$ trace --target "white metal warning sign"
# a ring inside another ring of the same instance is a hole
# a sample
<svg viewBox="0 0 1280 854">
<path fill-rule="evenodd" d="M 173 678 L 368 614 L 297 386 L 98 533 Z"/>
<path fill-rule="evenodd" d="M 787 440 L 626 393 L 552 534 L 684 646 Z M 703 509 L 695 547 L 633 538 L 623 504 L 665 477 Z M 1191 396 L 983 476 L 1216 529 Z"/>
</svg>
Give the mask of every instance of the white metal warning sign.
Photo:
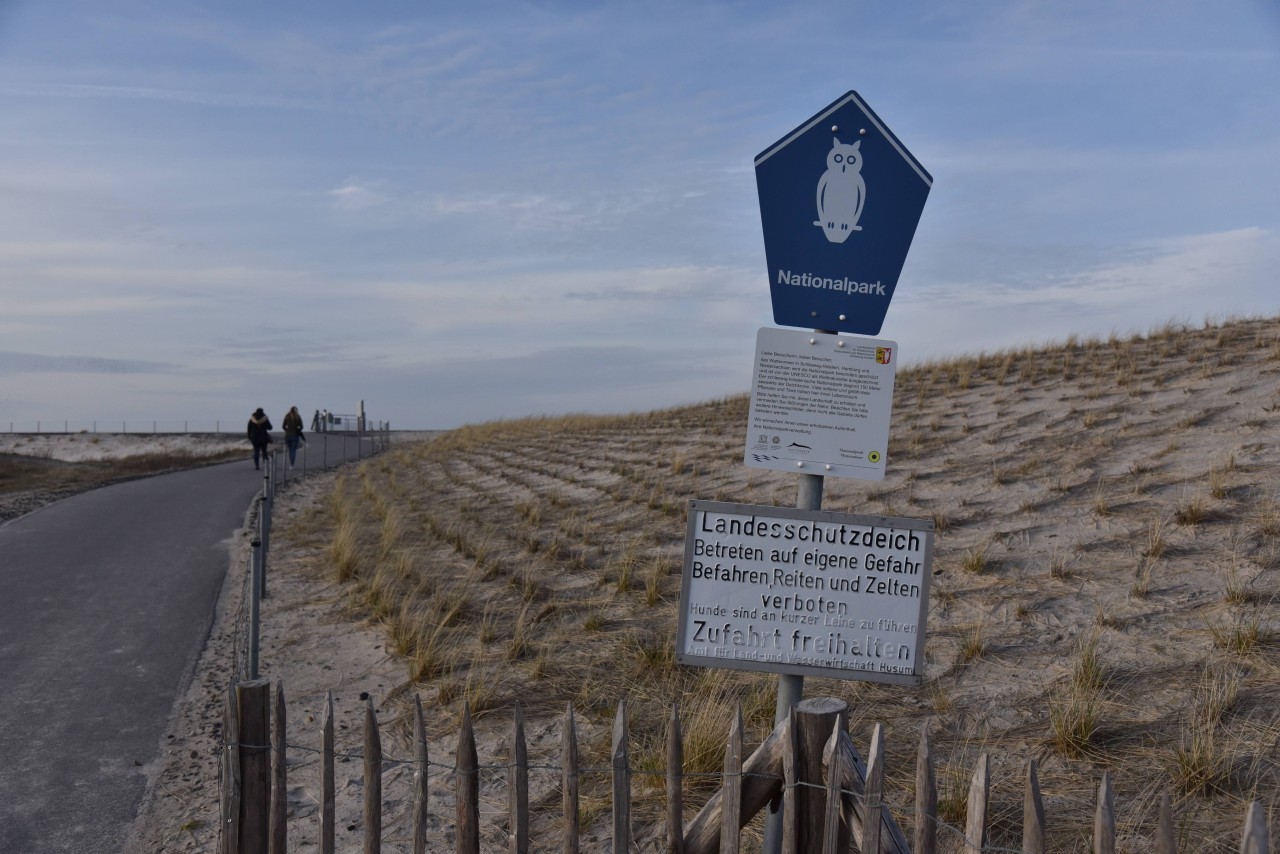
<svg viewBox="0 0 1280 854">
<path fill-rule="evenodd" d="M 762 327 L 758 333 L 744 462 L 749 467 L 876 480 L 884 478 L 898 351 L 894 341 Z"/>
<path fill-rule="evenodd" d="M 903 684 L 918 684 L 924 672 L 923 654 L 933 542 L 933 521 L 693 500 L 690 506 L 676 650 L 677 660 L 686 664 Z"/>
</svg>

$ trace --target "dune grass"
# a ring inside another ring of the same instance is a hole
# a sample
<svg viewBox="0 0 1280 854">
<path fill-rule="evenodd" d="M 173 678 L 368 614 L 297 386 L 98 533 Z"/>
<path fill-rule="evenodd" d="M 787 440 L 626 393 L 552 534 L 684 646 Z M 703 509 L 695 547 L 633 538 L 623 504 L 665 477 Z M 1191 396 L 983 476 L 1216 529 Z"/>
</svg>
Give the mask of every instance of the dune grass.
<svg viewBox="0 0 1280 854">
<path fill-rule="evenodd" d="M 886 724 L 889 752 L 886 801 L 908 820 L 915 743 L 927 723 L 935 754 L 947 768 L 971 762 L 975 743 L 992 755 L 993 815 L 1018 815 L 1020 768 L 1029 754 L 1041 757 L 1041 783 L 1052 792 L 1051 826 L 1087 828 L 1101 770 L 1114 774 L 1123 850 L 1142 850 L 1152 831 L 1155 791 L 1174 792 L 1184 844 L 1197 851 L 1231 850 L 1216 828 L 1236 824 L 1248 798 L 1280 807 L 1280 658 L 1274 602 L 1280 591 L 1280 519 L 1275 491 L 1280 471 L 1280 321 L 1253 319 L 1197 327 L 1171 323 L 1143 335 L 1082 340 L 927 363 L 898 373 L 887 479 L 877 483 L 828 478 L 823 507 L 847 512 L 882 512 L 935 521 L 936 534 L 925 683 L 914 689 L 810 678 L 805 694 L 845 697 L 859 744 L 874 721 Z M 728 722 L 740 705 L 756 742 L 771 729 L 775 678 L 766 674 L 684 668 L 673 657 L 687 500 L 698 498 L 793 506 L 797 487 L 787 474 L 748 469 L 741 462 L 748 398 L 739 396 L 697 405 L 623 416 L 569 415 L 470 425 L 364 463 L 360 475 L 337 480 L 325 510 L 331 522 L 316 550 L 318 571 L 351 586 L 353 602 L 384 623 L 417 693 L 456 714 L 465 700 L 483 717 L 520 699 L 530 720 L 555 718 L 572 699 L 587 729 L 604 731 L 619 699 L 626 698 L 638 754 L 654 764 L 673 702 L 684 710 L 689 773 L 717 772 Z M 1017 821 L 995 822 L 991 844 L 1017 847 Z M 658 791 L 636 804 L 637 816 L 656 819 L 662 803 Z M 606 742 L 587 742 L 588 761 L 603 761 Z"/>
</svg>

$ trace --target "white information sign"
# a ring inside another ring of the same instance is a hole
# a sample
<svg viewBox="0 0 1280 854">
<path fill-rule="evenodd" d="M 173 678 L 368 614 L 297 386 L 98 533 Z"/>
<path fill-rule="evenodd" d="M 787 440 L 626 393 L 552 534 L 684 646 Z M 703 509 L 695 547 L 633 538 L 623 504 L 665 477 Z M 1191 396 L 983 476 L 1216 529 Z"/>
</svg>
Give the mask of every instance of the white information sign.
<svg viewBox="0 0 1280 854">
<path fill-rule="evenodd" d="M 921 682 L 934 527 L 932 521 L 693 500 L 690 504 L 676 649 L 676 660 L 685 664 L 912 685 Z"/>
<path fill-rule="evenodd" d="M 898 358 L 897 345 L 894 341 L 762 327 L 758 333 L 744 462 L 749 467 L 876 480 L 884 478 L 895 374 Z"/>
</svg>

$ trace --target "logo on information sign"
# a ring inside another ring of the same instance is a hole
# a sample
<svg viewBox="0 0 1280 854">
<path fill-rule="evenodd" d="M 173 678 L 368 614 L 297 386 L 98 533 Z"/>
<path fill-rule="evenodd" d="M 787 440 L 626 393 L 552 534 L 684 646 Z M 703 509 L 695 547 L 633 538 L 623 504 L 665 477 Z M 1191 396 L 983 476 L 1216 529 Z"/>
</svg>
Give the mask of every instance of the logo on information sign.
<svg viewBox="0 0 1280 854">
<path fill-rule="evenodd" d="M 886 365 L 890 364 L 892 348 L 884 347 L 876 347 L 876 362 L 879 364 Z"/>
</svg>

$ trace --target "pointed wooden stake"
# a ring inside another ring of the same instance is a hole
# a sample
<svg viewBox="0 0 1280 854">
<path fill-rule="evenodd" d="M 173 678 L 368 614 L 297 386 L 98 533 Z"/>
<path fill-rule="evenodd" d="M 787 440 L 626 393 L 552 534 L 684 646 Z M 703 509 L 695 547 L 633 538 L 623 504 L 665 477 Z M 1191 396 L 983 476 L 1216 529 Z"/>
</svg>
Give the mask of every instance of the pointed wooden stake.
<svg viewBox="0 0 1280 854">
<path fill-rule="evenodd" d="M 684 854 L 683 813 L 683 744 L 679 713 L 678 702 L 673 705 L 667 731 L 667 776 L 666 780 L 667 810 L 668 854 Z"/>
<path fill-rule="evenodd" d="M 529 788 L 527 746 L 525 734 L 522 705 L 517 700 L 514 713 L 512 759 L 510 767 L 509 791 L 510 823 L 510 854 L 527 854 L 529 847 Z"/>
<path fill-rule="evenodd" d="M 1046 835 L 1045 816 L 1038 778 L 1038 762 L 1032 757 L 1027 765 L 1024 789 L 1023 819 L 1024 823 L 1022 847 L 1024 854 L 1046 854 Z"/>
<path fill-rule="evenodd" d="M 413 839 L 413 854 L 425 854 L 426 849 L 429 771 L 428 748 L 420 696 L 415 694 L 414 703 L 414 794 L 412 835 Z"/>
<path fill-rule="evenodd" d="M 885 756 L 885 746 L 882 725 L 878 722 L 874 728 L 868 756 L 868 766 L 864 791 L 864 850 L 878 853 L 881 848 L 881 810 Z"/>
<path fill-rule="evenodd" d="M 972 776 L 969 790 L 964 844 L 962 850 L 966 854 L 981 854 L 982 848 L 986 840 L 987 812 L 989 801 L 989 756 L 984 752 L 979 758 Z"/>
<path fill-rule="evenodd" d="M 455 786 L 456 790 L 456 851 L 460 854 L 480 854 L 478 760 L 469 702 L 464 702 L 463 717 L 455 762 L 456 768 Z"/>
<path fill-rule="evenodd" d="M 381 854 L 382 751 L 377 716 L 371 696 L 366 702 L 364 722 L 364 795 L 363 805 L 364 847 L 365 854 Z"/>
<path fill-rule="evenodd" d="M 573 705 L 571 701 L 567 706 L 562 738 L 562 809 L 564 824 L 562 851 L 566 854 L 578 854 L 580 833 L 579 802 L 579 772 L 578 747 Z"/>
<path fill-rule="evenodd" d="M 1246 817 L 1240 850 L 1240 854 L 1269 854 L 1268 829 L 1264 809 L 1259 801 L 1252 801 L 1249 806 Z"/>
<path fill-rule="evenodd" d="M 738 854 L 740 839 L 742 789 L 741 782 L 743 759 L 743 725 L 741 705 L 739 704 L 731 724 L 724 762 L 722 781 L 722 801 L 720 848 L 721 854 Z"/>
<path fill-rule="evenodd" d="M 287 828 L 286 711 L 282 681 L 276 680 L 272 708 L 272 733 L 271 737 L 272 753 L 271 769 L 272 777 L 270 816 L 270 854 L 287 854 Z"/>
<path fill-rule="evenodd" d="M 631 836 L 631 771 L 629 761 L 629 737 L 626 705 L 625 700 L 619 700 L 612 735 L 613 819 L 613 852 L 624 852 L 630 850 Z"/>
<path fill-rule="evenodd" d="M 824 816 L 822 854 L 843 854 L 840 838 L 841 815 L 843 803 L 843 793 L 840 785 L 844 775 L 844 751 L 839 748 L 840 737 L 843 732 L 843 721 L 838 719 L 833 727 L 830 745 L 826 793 L 826 812 Z"/>
<path fill-rule="evenodd" d="M 799 836 L 798 807 L 799 735 L 796 719 L 796 706 L 792 705 L 789 712 L 786 736 L 783 746 L 783 791 L 782 854 L 801 854 L 798 841 Z"/>
<path fill-rule="evenodd" d="M 913 850 L 916 854 L 937 854 L 937 790 L 933 759 L 928 734 L 928 720 L 922 726 L 916 766 L 916 793 L 915 797 L 916 819 Z"/>
<path fill-rule="evenodd" d="M 1104 772 L 1099 788 L 1097 804 L 1095 812 L 1094 833 L 1094 854 L 1115 854 L 1115 833 L 1114 796 L 1109 772 Z"/>
<path fill-rule="evenodd" d="M 335 854 L 335 817 L 336 811 L 335 776 L 334 723 L 333 698 L 331 692 L 327 692 L 322 721 L 321 773 L 320 846 L 321 854 Z"/>
<path fill-rule="evenodd" d="M 1170 795 L 1166 792 L 1161 797 L 1158 813 L 1158 822 L 1155 854 L 1177 854 L 1176 843 L 1176 837 L 1172 813 L 1172 804 Z"/>
</svg>

